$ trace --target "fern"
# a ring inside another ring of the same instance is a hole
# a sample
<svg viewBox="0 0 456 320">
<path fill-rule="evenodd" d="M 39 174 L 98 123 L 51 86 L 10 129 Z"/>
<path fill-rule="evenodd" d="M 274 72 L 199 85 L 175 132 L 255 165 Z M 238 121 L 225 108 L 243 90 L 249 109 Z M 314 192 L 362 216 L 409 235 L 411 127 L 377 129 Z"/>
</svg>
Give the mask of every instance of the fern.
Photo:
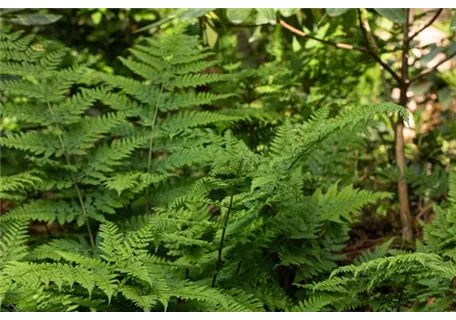
<svg viewBox="0 0 456 320">
<path fill-rule="evenodd" d="M 96 212 L 92 212 L 87 206 L 88 197 L 83 195 L 82 186 L 76 175 L 80 171 L 83 163 L 82 158 L 91 152 L 97 142 L 105 138 L 111 130 L 122 122 L 122 117 L 112 112 L 97 116 L 85 116 L 84 113 L 95 103 L 95 99 L 83 91 L 72 96 L 69 91 L 78 83 L 86 69 L 82 67 L 63 68 L 62 61 L 68 50 L 54 47 L 50 42 L 40 45 L 30 45 L 32 38 L 27 37 L 27 41 L 23 42 L 17 35 L 3 34 L 6 51 L 19 45 L 20 50 L 31 55 L 30 61 L 10 62 L 18 57 L 3 57 L 6 68 L 2 68 L 2 74 L 9 76 L 1 79 L 1 86 L 5 95 L 6 117 L 14 110 L 20 110 L 18 120 L 24 128 L 20 133 L 3 135 L 0 142 L 3 147 L 21 150 L 29 154 L 29 165 L 38 177 L 34 179 L 30 177 L 28 184 L 20 184 L 19 175 L 12 176 L 6 181 L 16 181 L 16 185 L 5 189 L 17 188 L 19 193 L 45 190 L 59 194 L 63 197 L 74 198 L 79 206 L 77 217 L 86 225 L 90 241 L 94 248 L 94 241 L 89 219 L 95 217 L 99 220 L 103 220 Z M 75 209 L 60 201 L 53 207 L 53 201 L 32 201 L 21 208 L 20 206 L 12 216 L 22 216 L 29 219 L 36 218 L 50 222 L 57 219 L 60 223 L 75 221 Z M 50 184 L 50 180 L 56 175 L 62 177 L 64 181 Z M 71 189 L 75 191 L 75 195 L 63 195 Z M 38 183 L 39 176 L 46 176 L 42 183 Z M 24 49 L 25 42 L 31 49 Z M 33 51 L 39 51 L 38 55 L 32 55 Z M 42 115 L 35 117 L 37 111 Z M 16 101 L 25 101 L 24 105 Z M 28 130 L 28 124 L 33 126 Z"/>
<path fill-rule="evenodd" d="M 26 245 L 27 239 L 27 226 L 24 222 L 24 220 L 14 221 L 15 222 L 6 223 L 2 227 L 2 231 L 0 243 L 0 260 L 2 265 L 6 264 L 10 261 L 17 261 L 22 260 L 27 254 L 28 249 Z"/>
<path fill-rule="evenodd" d="M 330 106 L 320 108 L 310 115 L 292 116 L 302 102 L 302 97 L 291 89 L 298 85 L 297 78 L 281 84 L 292 72 L 271 64 L 252 72 L 210 73 L 208 69 L 219 65 L 210 51 L 201 46 L 197 38 L 179 34 L 162 34 L 139 41 L 130 51 L 130 56 L 118 58 L 128 71 L 123 76 L 95 71 L 74 63 L 66 48 L 49 41 L 39 41 L 33 36 L 6 32 L 1 34 L 2 117 L 15 118 L 17 129 L 2 134 L 0 143 L 9 160 L 18 154 L 24 164 L 2 175 L 1 197 L 14 202 L 14 207 L 0 217 L 1 235 L 0 305 L 4 308 L 27 311 L 310 311 L 426 309 L 426 299 L 431 296 L 439 299 L 439 308 L 449 309 L 454 293 L 448 284 L 456 275 L 450 260 L 454 259 L 454 230 L 455 178 L 450 178 L 449 208 L 436 207 L 437 219 L 425 228 L 424 244 L 414 253 L 390 250 L 391 241 L 379 246 L 376 251 L 362 254 L 354 264 L 347 265 L 343 251 L 349 240 L 350 228 L 366 208 L 390 197 L 389 193 L 357 189 L 344 169 L 354 160 L 348 154 L 361 146 L 361 133 L 381 115 L 396 113 L 405 118 L 404 108 L 391 103 L 362 106 L 347 106 L 335 116 Z M 46 228 L 46 234 L 28 232 L 29 225 Z M 284 108 L 290 109 L 290 117 L 282 117 Z M 239 134 L 245 128 L 253 129 L 247 134 Z M 246 92 L 248 102 L 239 97 Z"/>
<path fill-rule="evenodd" d="M 434 205 L 436 216 L 430 224 L 424 226 L 424 241 L 427 245 L 422 249 L 426 252 L 433 252 L 451 259 L 456 259 L 455 247 L 456 249 L 456 174 L 452 171 L 449 181 L 449 190 L 448 194 L 449 202 L 448 208 L 445 209 L 437 205 Z"/>
<path fill-rule="evenodd" d="M 333 271 L 330 279 L 306 287 L 318 293 L 324 293 L 323 297 L 328 295 L 334 299 L 332 306 L 336 310 L 342 310 L 367 306 L 380 310 L 388 311 L 398 309 L 409 303 L 425 303 L 427 298 L 420 296 L 417 286 L 425 279 L 430 279 L 451 281 L 456 273 L 454 267 L 447 263 L 443 262 L 439 256 L 433 254 L 413 253 L 384 258 L 379 258 L 363 263 L 358 266 L 352 265 L 341 267 Z M 387 286 L 388 281 L 404 284 L 397 291 L 384 295 L 377 295 L 375 291 Z"/>
</svg>

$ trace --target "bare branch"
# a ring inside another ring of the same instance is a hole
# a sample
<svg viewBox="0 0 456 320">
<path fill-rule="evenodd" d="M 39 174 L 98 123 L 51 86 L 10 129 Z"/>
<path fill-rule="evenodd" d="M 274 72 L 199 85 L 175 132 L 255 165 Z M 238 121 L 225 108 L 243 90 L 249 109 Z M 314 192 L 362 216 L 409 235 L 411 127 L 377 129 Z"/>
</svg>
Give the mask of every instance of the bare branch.
<svg viewBox="0 0 456 320">
<path fill-rule="evenodd" d="M 355 51 L 366 52 L 367 54 L 368 50 L 360 47 L 356 47 L 352 45 L 343 43 L 339 43 L 327 40 L 321 39 L 305 33 L 302 31 L 290 25 L 284 21 L 280 19 L 280 24 L 284 27 L 296 34 L 302 37 L 304 37 L 312 39 L 325 44 L 330 45 L 334 47 L 349 50 L 353 50 Z"/>
<path fill-rule="evenodd" d="M 359 21 L 361 30 L 362 30 L 365 41 L 368 47 L 372 47 L 370 49 L 378 55 L 378 48 L 377 43 L 374 36 L 373 36 L 369 23 L 368 19 L 364 18 L 363 18 L 361 10 L 363 9 L 358 9 L 358 16 L 360 20 Z M 380 67 L 381 74 L 381 78 L 383 89 L 384 99 L 387 100 L 391 100 L 391 96 L 388 89 L 388 84 L 385 77 L 385 70 L 386 69 L 381 66 Z"/>
<path fill-rule="evenodd" d="M 363 34 L 366 44 L 367 47 L 367 51 L 375 61 L 379 63 L 384 69 L 390 73 L 397 82 L 399 84 L 401 84 L 403 79 L 396 74 L 392 68 L 381 59 L 371 47 L 369 43 L 368 35 L 364 27 L 361 16 L 361 12 L 358 8 L 358 14 L 359 24 Z"/>
<path fill-rule="evenodd" d="M 433 67 L 425 70 L 423 71 L 419 74 L 411 79 L 410 82 L 411 83 L 419 79 L 424 76 L 429 74 L 435 71 L 439 66 L 456 56 L 456 51 L 455 51 L 437 64 Z"/>
<path fill-rule="evenodd" d="M 378 56 L 371 50 L 363 47 L 357 47 L 349 44 L 341 43 L 336 42 L 322 39 L 309 35 L 298 29 L 290 25 L 284 21 L 280 20 L 281 25 L 299 36 L 309 38 L 328 45 L 338 48 L 348 50 L 352 50 L 361 52 L 369 54 L 372 58 L 382 66 L 397 82 L 399 85 L 401 82 L 401 78 L 393 71 L 389 65 L 388 65 Z"/>
<path fill-rule="evenodd" d="M 358 16 L 359 26 L 362 32 L 366 45 L 369 51 L 370 50 L 371 50 L 367 33 L 366 29 L 364 27 L 361 15 L 361 10 L 359 9 L 356 11 L 358 12 Z"/>
<path fill-rule="evenodd" d="M 443 10 L 444 9 L 439 9 L 434 16 L 429 22 L 416 32 L 410 36 L 408 40 L 409 42 L 420 33 L 431 25 L 432 25 L 435 20 L 436 20 Z"/>
</svg>

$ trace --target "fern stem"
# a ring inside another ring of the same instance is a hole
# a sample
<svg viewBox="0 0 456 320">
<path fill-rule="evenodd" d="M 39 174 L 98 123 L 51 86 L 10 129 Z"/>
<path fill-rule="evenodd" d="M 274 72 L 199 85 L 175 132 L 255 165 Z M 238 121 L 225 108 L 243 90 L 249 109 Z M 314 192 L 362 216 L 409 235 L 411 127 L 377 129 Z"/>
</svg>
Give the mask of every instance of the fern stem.
<svg viewBox="0 0 456 320">
<path fill-rule="evenodd" d="M 408 278 L 411 271 L 411 269 L 410 268 L 406 274 L 404 281 L 402 285 L 398 300 L 397 306 L 396 308 L 396 312 L 400 312 L 401 302 L 403 294 Z"/>
<path fill-rule="evenodd" d="M 288 170 L 291 170 L 302 157 L 308 154 L 308 151 L 318 143 L 327 138 L 333 132 L 329 132 L 323 136 L 320 136 L 317 140 L 313 142 L 302 152 L 294 159 L 288 168 Z"/>
<path fill-rule="evenodd" d="M 80 189 L 78 185 L 75 180 L 74 176 L 72 173 L 72 178 L 74 183 L 75 189 L 76 189 L 81 208 L 83 213 L 86 225 L 90 243 L 92 248 L 93 252 L 95 252 L 95 243 L 94 238 L 92 233 L 88 216 L 85 207 L 81 193 Z"/>
<path fill-rule="evenodd" d="M 225 218 L 223 224 L 221 237 L 219 246 L 218 251 L 218 256 L 216 264 L 216 269 L 213 277 L 212 284 L 212 288 L 214 288 L 216 284 L 217 277 L 222 264 L 222 256 L 225 237 L 227 225 L 229 220 L 229 217 L 231 213 L 236 184 L 235 184 L 231 193 L 230 200 L 228 207 L 228 210 L 225 216 Z M 243 159 L 241 159 L 240 163 L 235 176 L 235 180 L 238 176 L 243 162 Z"/>
<path fill-rule="evenodd" d="M 158 115 L 158 113 L 160 101 L 163 91 L 165 85 L 164 81 L 161 86 L 159 94 L 157 98 L 156 106 L 153 117 L 152 122 L 149 140 L 148 160 L 147 167 L 147 173 L 150 174 L 152 161 L 152 156 L 153 138 L 155 130 L 155 126 Z M 146 203 L 146 213 L 149 214 L 150 210 L 150 184 L 147 188 L 146 193 L 147 202 Z"/>
<path fill-rule="evenodd" d="M 236 274 L 238 277 L 241 269 L 242 264 L 242 260 L 241 259 L 238 263 L 237 270 L 236 269 Z"/>
<path fill-rule="evenodd" d="M 75 187 L 80 205 L 83 215 L 87 229 L 89 239 L 91 246 L 93 252 L 95 252 L 95 243 L 88 216 L 84 203 L 81 192 L 73 173 L 72 171 L 70 175 L 73 183 Z M 46 101 L 47 105 L 52 117 L 53 117 L 54 123 L 59 132 L 58 136 L 65 159 L 68 166 L 71 166 L 71 162 L 64 143 L 62 131 L 59 126 L 55 117 L 52 107 L 48 101 Z"/>
</svg>

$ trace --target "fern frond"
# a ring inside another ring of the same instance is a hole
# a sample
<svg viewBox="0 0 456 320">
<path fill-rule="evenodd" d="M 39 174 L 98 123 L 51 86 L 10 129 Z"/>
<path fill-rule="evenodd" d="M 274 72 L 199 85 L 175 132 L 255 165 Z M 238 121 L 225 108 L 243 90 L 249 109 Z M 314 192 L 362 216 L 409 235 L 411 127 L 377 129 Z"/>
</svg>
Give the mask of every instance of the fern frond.
<svg viewBox="0 0 456 320">
<path fill-rule="evenodd" d="M 26 245 L 28 238 L 28 224 L 23 220 L 19 220 L 6 223 L 2 222 L 1 230 L 0 249 L 0 261 L 2 265 L 10 261 L 19 261 L 23 259 L 27 254 L 28 249 Z"/>
<path fill-rule="evenodd" d="M 70 203 L 63 201 L 57 201 L 41 199 L 40 200 L 36 200 L 13 209 L 1 218 L 4 221 L 15 220 L 35 220 L 49 222 L 57 221 L 61 224 L 74 221 L 80 213 L 80 207 L 75 203 Z"/>
<path fill-rule="evenodd" d="M 350 221 L 350 214 L 359 211 L 361 207 L 365 206 L 367 204 L 374 203 L 380 199 L 391 197 L 391 194 L 378 192 L 379 193 L 374 193 L 367 191 L 354 189 L 349 186 L 339 191 L 338 191 L 337 183 L 334 184 L 328 189 L 326 194 L 323 194 L 321 189 L 319 189 L 312 195 L 312 203 L 315 207 L 316 212 L 322 221 L 329 221 L 340 222 L 340 218 Z"/>
<path fill-rule="evenodd" d="M 110 222 L 106 222 L 106 223 L 100 226 L 100 238 L 103 240 L 100 244 L 100 249 L 103 253 L 102 258 L 108 261 L 116 261 L 119 255 L 118 249 L 123 245 L 124 237 L 119 231 L 118 227 L 114 224 Z"/>
<path fill-rule="evenodd" d="M 97 117 L 85 117 L 76 128 L 63 133 L 63 138 L 66 150 L 69 154 L 78 155 L 85 155 L 88 149 L 93 148 L 95 143 L 103 137 L 107 133 L 116 126 L 120 124 L 123 120 L 121 116 L 114 113 L 109 113 L 105 115 Z"/>
<path fill-rule="evenodd" d="M 31 170 L 7 176 L 1 176 L 0 193 L 2 199 L 13 199 L 18 200 L 23 198 L 25 192 L 32 189 L 37 185 L 43 182 L 43 175 L 40 171 L 36 170 Z"/>
<path fill-rule="evenodd" d="M 223 122 L 232 122 L 241 119 L 241 117 L 232 116 L 220 114 L 215 113 L 206 111 L 199 112 L 189 111 L 184 111 L 171 116 L 165 119 L 160 125 L 160 129 L 169 132 L 178 132 L 186 128 L 191 128 L 199 126 L 207 125 L 212 123 Z"/>
<path fill-rule="evenodd" d="M 82 176 L 81 181 L 84 182 L 92 181 L 93 180 L 88 178 L 94 178 L 97 185 L 101 180 L 105 179 L 105 174 L 109 172 L 113 172 L 117 166 L 121 165 L 121 161 L 129 157 L 134 150 L 143 146 L 147 139 L 143 137 L 131 137 L 122 139 L 114 140 L 110 145 L 106 144 L 99 147 L 88 157 L 87 161 L 88 163 L 81 171 Z"/>
<path fill-rule="evenodd" d="M 330 297 L 318 296 L 314 296 L 305 301 L 301 301 L 296 305 L 292 307 L 289 311 L 294 312 L 315 312 L 324 311 L 326 306 L 333 304 L 335 299 Z"/>
<path fill-rule="evenodd" d="M 126 298 L 134 302 L 136 306 L 143 309 L 143 311 L 147 312 L 151 311 L 151 309 L 157 302 L 157 296 L 144 293 L 141 293 L 137 287 L 131 286 L 126 285 L 121 288 L 120 291 L 125 297 Z"/>
<path fill-rule="evenodd" d="M 38 132 L 31 131 L 15 134 L 10 134 L 5 136 L 1 138 L 0 143 L 2 146 L 30 152 L 36 155 L 44 155 L 44 157 L 49 157 L 53 155 L 61 156 L 63 153 L 60 143 L 57 137 L 50 132 Z"/>
</svg>

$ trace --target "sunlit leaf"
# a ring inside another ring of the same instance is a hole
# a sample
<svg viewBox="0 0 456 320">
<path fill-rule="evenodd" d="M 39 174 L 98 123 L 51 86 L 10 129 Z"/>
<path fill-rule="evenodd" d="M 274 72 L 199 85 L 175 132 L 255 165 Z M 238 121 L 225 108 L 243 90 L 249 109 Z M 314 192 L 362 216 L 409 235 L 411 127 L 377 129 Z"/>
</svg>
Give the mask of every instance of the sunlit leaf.
<svg viewBox="0 0 456 320">
<path fill-rule="evenodd" d="M 200 8 L 196 9 L 188 9 L 178 16 L 182 20 L 189 20 L 193 19 L 198 18 L 214 10 L 216 10 L 212 8 Z"/>
<path fill-rule="evenodd" d="M 447 87 L 444 88 L 439 90 L 438 93 L 438 97 L 439 101 L 445 109 L 448 109 L 450 106 L 451 108 L 452 100 L 452 94 L 451 90 Z"/>
<path fill-rule="evenodd" d="M 292 45 L 293 52 L 296 52 L 301 50 L 302 48 L 301 44 L 299 42 L 296 38 L 296 37 L 293 36 Z"/>
<path fill-rule="evenodd" d="M 91 18 L 94 24 L 97 25 L 101 22 L 102 18 L 102 13 L 98 11 L 94 13 L 91 16 Z"/>
<path fill-rule="evenodd" d="M 232 9 L 230 8 L 226 10 L 226 15 L 229 21 L 235 24 L 239 24 L 243 22 L 248 18 L 251 13 L 252 9 Z"/>
<path fill-rule="evenodd" d="M 402 24 L 406 23 L 406 15 L 405 10 L 400 8 L 396 9 L 395 9 L 375 8 L 374 10 L 384 17 L 396 23 Z"/>
<path fill-rule="evenodd" d="M 216 44 L 218 38 L 218 34 L 217 33 L 209 24 L 205 24 L 205 37 L 208 44 L 211 48 L 214 48 Z"/>
<path fill-rule="evenodd" d="M 275 24 L 276 22 L 276 14 L 274 10 L 275 9 L 257 9 L 257 14 L 256 23 L 259 24 Z"/>
<path fill-rule="evenodd" d="M 195 19 L 205 15 L 206 14 L 214 10 L 216 10 L 212 8 L 200 8 L 196 9 L 183 9 L 177 10 L 177 12 L 173 14 L 167 16 L 160 20 L 149 25 L 143 27 L 135 31 L 135 33 L 140 32 L 151 29 L 152 28 L 157 27 L 174 19 L 177 18 L 185 21 Z"/>
<path fill-rule="evenodd" d="M 348 8 L 326 8 L 326 11 L 329 16 L 334 17 L 341 15 L 345 13 L 349 10 L 351 10 Z"/>
<path fill-rule="evenodd" d="M 49 14 L 24 14 L 20 15 L 17 15 L 15 18 L 9 19 L 9 22 L 15 24 L 31 26 L 34 25 L 45 25 L 53 23 L 57 21 L 62 17 L 61 15 Z"/>
<path fill-rule="evenodd" d="M 453 12 L 453 14 L 450 26 L 450 31 L 455 32 L 456 30 L 456 9 L 454 9 Z"/>
<path fill-rule="evenodd" d="M 26 9 L 16 8 L 4 8 L 0 9 L 0 14 L 11 14 L 11 13 L 25 10 Z"/>
<path fill-rule="evenodd" d="M 289 17 L 296 13 L 297 9 L 293 8 L 280 8 L 282 9 L 278 9 L 279 13 L 284 17 Z"/>
</svg>

